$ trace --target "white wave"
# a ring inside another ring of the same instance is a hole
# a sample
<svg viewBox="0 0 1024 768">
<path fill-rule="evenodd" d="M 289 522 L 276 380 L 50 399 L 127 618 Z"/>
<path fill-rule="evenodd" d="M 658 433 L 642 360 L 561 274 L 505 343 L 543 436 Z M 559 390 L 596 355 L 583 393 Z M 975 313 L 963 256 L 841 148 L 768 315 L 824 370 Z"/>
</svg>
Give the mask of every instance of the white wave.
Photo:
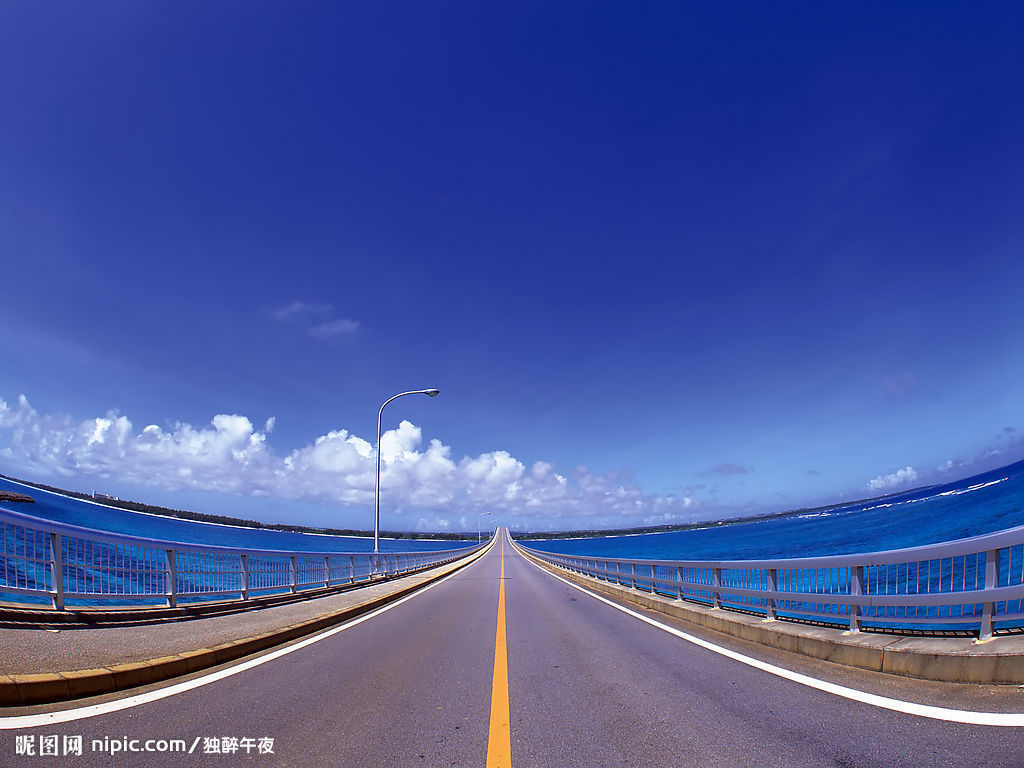
<svg viewBox="0 0 1024 768">
<path fill-rule="evenodd" d="M 885 504 L 881 504 L 865 508 L 863 511 L 868 511 L 876 509 L 888 508 L 897 505 L 894 503 L 887 503 Z"/>
</svg>

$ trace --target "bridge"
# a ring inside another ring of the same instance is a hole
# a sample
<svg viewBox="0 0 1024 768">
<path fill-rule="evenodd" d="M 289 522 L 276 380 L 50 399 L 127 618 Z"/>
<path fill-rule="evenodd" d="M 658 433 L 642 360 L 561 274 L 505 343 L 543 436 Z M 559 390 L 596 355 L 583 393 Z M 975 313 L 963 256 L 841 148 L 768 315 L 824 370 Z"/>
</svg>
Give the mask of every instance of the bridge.
<svg viewBox="0 0 1024 768">
<path fill-rule="evenodd" d="M 46 765 L 489 766 L 818 766 L 1022 765 L 1024 702 L 1016 685 L 938 683 L 839 665 L 718 633 L 615 596 L 608 590 L 645 588 L 657 598 L 659 570 L 630 569 L 628 578 L 605 562 L 545 564 L 499 531 L 489 544 L 448 563 L 403 574 L 371 574 L 339 595 L 265 606 L 239 614 L 90 628 L 75 625 L 59 632 L 10 626 L 0 630 L 0 673 L 34 651 L 13 639 L 36 633 L 38 653 L 48 648 L 102 656 L 128 637 L 143 649 L 171 631 L 176 641 L 204 633 L 207 622 L 232 627 L 327 600 L 358 600 L 370 590 L 393 594 L 324 629 L 193 672 L 77 700 L 69 698 L 74 678 L 66 678 L 68 696 L 46 703 L 7 706 L 0 710 L 0 765 Z M 1019 642 L 1012 637 L 997 637 L 977 646 L 982 651 Z M 721 576 L 710 575 L 711 592 L 732 589 Z M 403 579 L 420 580 L 414 588 L 399 587 Z M 694 588 L 706 589 L 705 578 L 693 577 Z M 956 639 L 970 652 L 974 639 Z M 770 623 L 778 617 L 757 616 L 756 621 Z M 289 580 L 296 568 L 282 569 Z"/>
</svg>

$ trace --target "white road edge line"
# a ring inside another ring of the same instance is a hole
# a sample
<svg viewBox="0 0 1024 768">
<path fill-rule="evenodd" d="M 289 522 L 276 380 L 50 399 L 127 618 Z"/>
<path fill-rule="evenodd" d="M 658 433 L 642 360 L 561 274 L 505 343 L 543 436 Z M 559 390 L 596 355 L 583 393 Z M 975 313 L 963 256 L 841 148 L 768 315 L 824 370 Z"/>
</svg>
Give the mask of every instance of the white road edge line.
<svg viewBox="0 0 1024 768">
<path fill-rule="evenodd" d="M 156 690 L 104 703 L 40 714 L 0 717 L 0 730 L 31 728 L 79 720 L 127 709 L 182 693 L 230 677 L 314 644 L 375 617 L 441 584 L 463 571 L 459 569 L 413 593 L 331 629 L 318 633 L 295 644 L 203 676 Z M 493 547 L 496 537 L 466 565 L 470 565 Z"/>
<path fill-rule="evenodd" d="M 570 581 L 543 568 L 524 556 L 529 563 L 543 572 L 588 595 L 625 613 L 695 645 L 752 667 L 805 686 L 845 698 L 889 710 L 939 720 L 965 724 L 1008 727 L 1024 727 L 1024 713 L 1000 713 L 953 709 L 913 703 L 861 691 L 821 680 L 765 662 L 704 640 L 636 612 Z M 518 549 L 514 541 L 512 545 Z"/>
</svg>

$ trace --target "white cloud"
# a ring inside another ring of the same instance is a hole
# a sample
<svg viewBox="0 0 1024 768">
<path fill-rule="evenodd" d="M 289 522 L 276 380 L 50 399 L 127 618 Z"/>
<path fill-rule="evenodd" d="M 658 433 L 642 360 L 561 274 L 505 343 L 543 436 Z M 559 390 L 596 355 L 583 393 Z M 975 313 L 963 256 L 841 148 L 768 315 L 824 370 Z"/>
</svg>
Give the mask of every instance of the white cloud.
<svg viewBox="0 0 1024 768">
<path fill-rule="evenodd" d="M 450 529 L 452 524 L 450 519 L 434 515 L 433 517 L 420 517 L 416 525 L 416 530 L 421 531 L 445 531 Z M 460 530 L 467 530 L 464 524 Z"/>
<path fill-rule="evenodd" d="M 173 490 L 198 490 L 340 504 L 363 510 L 373 506 L 376 457 L 373 443 L 344 429 L 335 429 L 284 455 L 275 454 L 268 439 L 276 420 L 268 418 L 260 431 L 246 415 L 217 414 L 203 427 L 180 422 L 164 427 L 151 424 L 138 431 L 127 417 L 114 411 L 79 422 L 67 416 L 39 414 L 23 396 L 13 408 L 0 399 L 0 460 L 29 479 L 62 476 L 100 477 L 135 486 L 155 486 Z M 382 490 L 388 498 L 386 516 L 416 514 L 417 527 L 443 528 L 463 516 L 472 521 L 479 512 L 489 510 L 521 519 L 532 519 L 534 527 L 567 527 L 579 523 L 607 525 L 637 524 L 645 520 L 690 521 L 697 516 L 692 497 L 653 496 L 613 475 L 600 476 L 581 467 L 570 481 L 548 462 L 536 461 L 529 467 L 503 449 L 453 460 L 451 448 L 435 438 L 425 442 L 421 429 L 405 419 L 396 428 L 383 433 L 381 440 Z M 385 525 L 409 527 L 393 519 Z"/>
<path fill-rule="evenodd" d="M 18 397 L 17 410 L 11 409 L 3 399 L 0 399 L 0 428 L 16 426 L 32 412 L 26 397 L 23 394 Z"/>
<path fill-rule="evenodd" d="M 304 326 L 307 334 L 313 338 L 322 341 L 351 337 L 359 331 L 361 325 L 358 321 L 347 318 L 335 317 L 335 307 L 331 304 L 297 301 L 293 301 L 288 304 L 274 309 L 271 313 L 275 320 L 292 325 Z"/>
<path fill-rule="evenodd" d="M 343 318 L 326 322 L 310 327 L 308 330 L 309 335 L 318 340 L 325 340 L 338 337 L 350 336 L 359 330 L 360 325 L 358 321 Z"/>
<path fill-rule="evenodd" d="M 867 487 L 872 490 L 883 490 L 903 486 L 915 482 L 918 478 L 918 474 L 913 467 L 908 466 L 888 475 L 879 476 L 871 480 L 867 483 Z"/>
</svg>

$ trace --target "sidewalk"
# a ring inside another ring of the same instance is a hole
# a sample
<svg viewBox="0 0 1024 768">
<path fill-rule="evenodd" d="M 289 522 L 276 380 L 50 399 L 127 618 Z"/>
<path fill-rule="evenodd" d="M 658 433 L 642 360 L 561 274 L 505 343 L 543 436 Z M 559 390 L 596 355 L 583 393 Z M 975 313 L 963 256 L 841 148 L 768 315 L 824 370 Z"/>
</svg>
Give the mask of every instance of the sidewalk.
<svg viewBox="0 0 1024 768">
<path fill-rule="evenodd" d="M 414 574 L 329 595 L 274 605 L 256 605 L 249 609 L 201 618 L 181 619 L 190 609 L 169 612 L 164 609 L 153 609 L 147 622 L 101 625 L 49 623 L 42 625 L 0 629 L 0 707 L 42 703 L 99 694 L 147 684 L 221 664 L 320 631 L 394 601 L 475 561 L 482 553 Z M 123 615 L 116 611 L 101 611 L 93 614 Z"/>
</svg>

